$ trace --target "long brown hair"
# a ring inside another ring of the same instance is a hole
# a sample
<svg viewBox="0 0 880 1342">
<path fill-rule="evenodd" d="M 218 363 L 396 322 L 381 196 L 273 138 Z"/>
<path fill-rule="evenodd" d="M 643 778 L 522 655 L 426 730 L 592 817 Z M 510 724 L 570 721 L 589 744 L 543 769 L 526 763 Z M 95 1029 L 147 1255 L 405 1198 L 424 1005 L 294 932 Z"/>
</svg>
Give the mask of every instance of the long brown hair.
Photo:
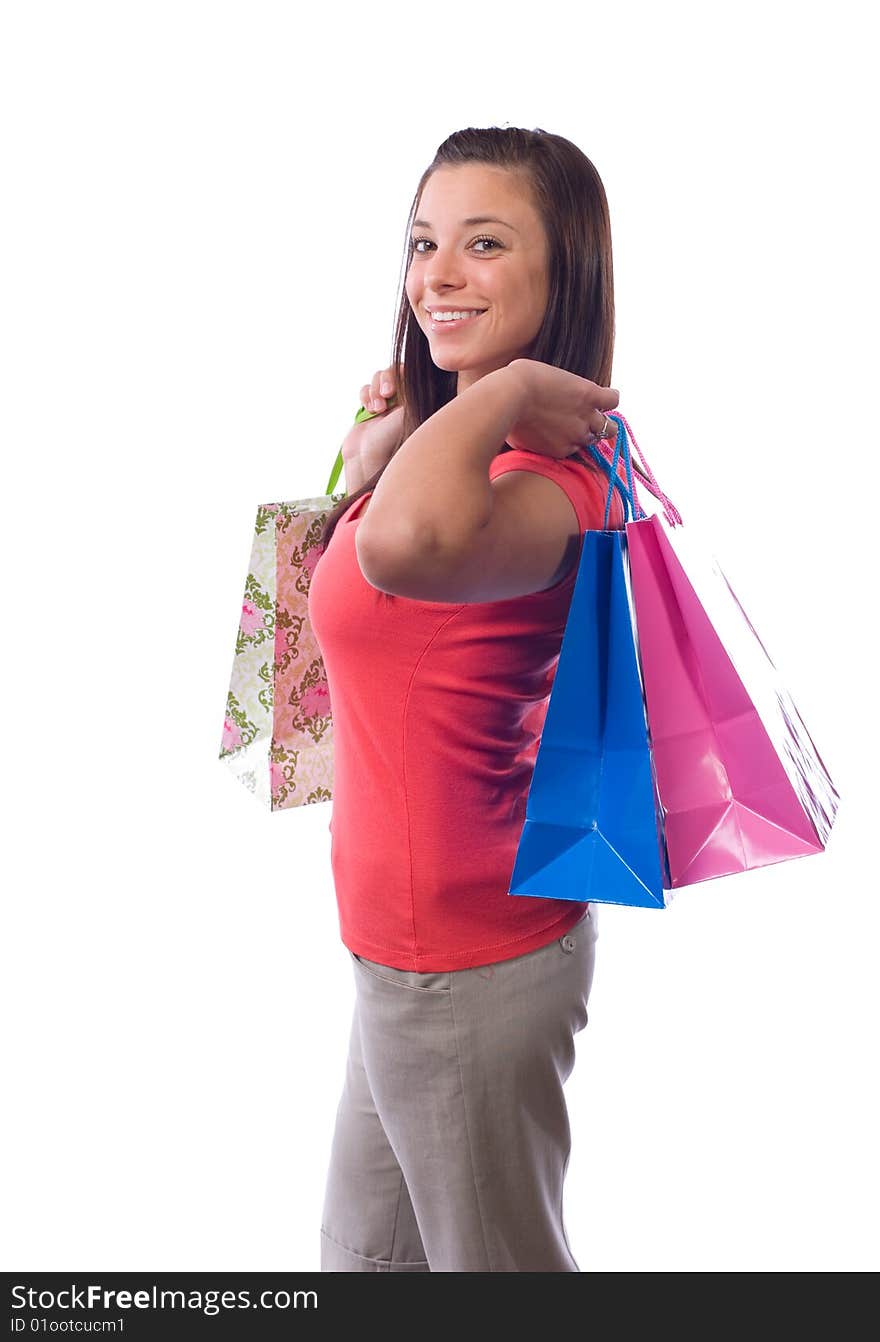
<svg viewBox="0 0 880 1342">
<path fill-rule="evenodd" d="M 403 277 L 398 301 L 392 363 L 396 375 L 398 404 L 404 405 L 400 447 L 416 429 L 456 395 L 457 372 L 439 369 L 432 360 L 429 343 L 414 316 L 404 287 L 411 258 L 410 233 L 427 179 L 440 167 L 479 163 L 521 172 L 529 184 L 549 242 L 549 297 L 542 324 L 526 357 L 562 368 L 604 386 L 610 385 L 614 340 L 614 311 L 612 249 L 608 204 L 603 184 L 591 160 L 570 140 L 543 130 L 494 127 L 459 129 L 444 140 L 419 181 L 407 223 Z M 386 465 L 336 505 L 328 515 L 321 535 L 325 549 L 340 518 L 360 497 L 376 487 Z M 587 469 L 601 471 L 595 463 L 576 457 Z"/>
</svg>

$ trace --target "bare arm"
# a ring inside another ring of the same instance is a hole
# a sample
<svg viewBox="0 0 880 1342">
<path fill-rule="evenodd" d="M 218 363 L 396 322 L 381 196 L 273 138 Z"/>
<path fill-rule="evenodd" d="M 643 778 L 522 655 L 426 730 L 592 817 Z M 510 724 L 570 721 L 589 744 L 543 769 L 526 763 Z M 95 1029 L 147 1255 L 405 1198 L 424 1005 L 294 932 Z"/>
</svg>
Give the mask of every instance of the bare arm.
<svg viewBox="0 0 880 1342">
<path fill-rule="evenodd" d="M 372 469 L 368 469 L 361 458 L 354 457 L 352 458 L 344 458 L 344 473 L 346 494 L 351 495 L 358 491 L 365 482 L 376 472 Z"/>
<path fill-rule="evenodd" d="M 354 430 L 348 434 L 342 445 L 345 485 L 346 493 L 350 495 L 355 492 L 378 471 L 387 459 L 387 453 L 382 450 L 377 453 L 372 453 L 363 447 L 362 436 L 359 432 L 360 426 L 355 426 Z"/>
<path fill-rule="evenodd" d="M 366 581 L 379 590 L 416 600 L 464 603 L 500 600 L 539 591 L 556 583 L 570 567 L 580 541 L 580 522 L 562 484 L 529 470 L 513 470 L 492 481 L 488 469 L 505 442 L 534 441 L 537 452 L 558 458 L 570 455 L 570 444 L 587 436 L 599 415 L 596 401 L 615 404 L 619 393 L 548 365 L 518 360 L 484 376 L 438 410 L 410 435 L 386 466 L 354 538 L 358 561 Z"/>
<path fill-rule="evenodd" d="M 525 390 L 515 369 L 507 366 L 489 373 L 441 408 L 412 433 L 390 460 L 372 496 L 370 506 L 358 529 L 357 546 L 362 565 L 381 564 L 403 553 L 436 554 L 441 563 L 471 550 L 475 538 L 491 519 L 493 503 L 489 467 L 518 416 Z"/>
</svg>

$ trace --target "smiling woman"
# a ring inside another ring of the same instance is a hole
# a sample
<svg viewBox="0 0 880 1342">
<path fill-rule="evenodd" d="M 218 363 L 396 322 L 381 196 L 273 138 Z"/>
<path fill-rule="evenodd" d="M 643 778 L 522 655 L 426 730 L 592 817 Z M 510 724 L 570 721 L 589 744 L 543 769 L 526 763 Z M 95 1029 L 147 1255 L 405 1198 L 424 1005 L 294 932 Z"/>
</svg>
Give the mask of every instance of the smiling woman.
<svg viewBox="0 0 880 1342">
<path fill-rule="evenodd" d="M 437 167 L 424 183 L 419 203 L 420 217 L 414 220 L 406 292 L 412 309 L 429 336 L 443 335 L 444 343 L 430 349 L 435 364 L 456 373 L 456 393 L 461 393 L 487 373 L 526 354 L 542 323 L 548 302 L 548 241 L 542 218 L 525 175 L 506 166 L 468 161 Z M 436 318 L 436 312 L 476 311 L 481 315 L 451 322 Z M 491 206 L 489 211 L 468 213 L 468 205 L 477 200 Z M 497 233 L 476 232 L 491 222 Z M 446 335 L 455 335 L 455 345 L 447 343 Z"/>
<path fill-rule="evenodd" d="M 598 171 L 578 147 L 562 137 L 539 131 L 494 128 L 457 131 L 440 146 L 417 186 L 406 231 L 406 282 L 397 315 L 391 362 L 401 412 L 397 448 L 454 397 L 486 373 L 520 356 L 566 369 L 603 387 L 610 384 L 614 337 L 613 264 L 608 204 Z M 341 516 L 362 494 L 373 491 L 391 460 L 385 458 L 329 515 L 322 536 L 326 548 Z M 438 324 L 428 309 L 483 309 L 478 322 L 460 327 Z M 485 182 L 488 195 L 463 190 L 476 181 Z M 592 462 L 584 461 L 580 470 L 598 472 Z"/>
<path fill-rule="evenodd" d="M 402 438 L 383 465 L 331 514 L 309 592 L 309 611 L 323 656 L 333 710 L 334 770 L 331 859 L 342 941 L 350 953 L 357 994 L 346 1080 L 336 1119 L 321 1230 L 323 1271 L 578 1271 L 562 1218 L 562 1189 L 571 1145 L 563 1087 L 574 1061 L 574 1035 L 585 1026 L 596 939 L 594 913 L 584 901 L 512 898 L 508 892 L 536 754 L 572 596 L 583 532 L 604 525 L 609 482 L 582 447 L 607 429 L 618 395 L 609 385 L 613 342 L 613 294 L 607 202 L 595 167 L 571 141 L 540 131 L 490 128 L 461 130 L 446 139 L 420 181 L 411 209 L 405 291 L 398 317 L 393 366 Z M 622 525 L 622 505 L 614 490 L 608 526 Z M 381 430 L 381 415 L 357 431 Z"/>
</svg>

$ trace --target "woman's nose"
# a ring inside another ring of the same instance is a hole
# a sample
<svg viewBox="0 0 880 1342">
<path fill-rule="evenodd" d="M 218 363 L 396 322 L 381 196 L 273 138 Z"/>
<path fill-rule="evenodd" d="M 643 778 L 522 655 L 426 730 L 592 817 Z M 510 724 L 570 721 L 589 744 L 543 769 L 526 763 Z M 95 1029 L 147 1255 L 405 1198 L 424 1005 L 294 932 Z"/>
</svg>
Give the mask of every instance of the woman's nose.
<svg viewBox="0 0 880 1342">
<path fill-rule="evenodd" d="M 461 283 L 461 264 L 450 256 L 442 256 L 436 252 L 424 272 L 426 286 L 436 290 L 448 285 L 455 285 Z"/>
</svg>

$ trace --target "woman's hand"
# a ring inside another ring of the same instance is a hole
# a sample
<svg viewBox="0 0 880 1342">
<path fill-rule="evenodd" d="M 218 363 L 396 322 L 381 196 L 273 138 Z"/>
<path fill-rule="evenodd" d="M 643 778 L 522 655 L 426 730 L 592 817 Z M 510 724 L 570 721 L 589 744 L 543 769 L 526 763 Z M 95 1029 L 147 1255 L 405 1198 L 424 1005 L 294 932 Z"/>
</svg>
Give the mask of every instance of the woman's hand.
<svg viewBox="0 0 880 1342">
<path fill-rule="evenodd" d="M 522 391 L 522 409 L 507 434 L 506 441 L 511 447 L 559 459 L 569 456 L 578 448 L 605 436 L 614 444 L 618 426 L 608 420 L 609 432 L 605 434 L 606 421 L 604 412 L 617 409 L 620 394 L 614 389 L 603 387 L 559 367 L 520 357 L 507 365 L 520 380 Z"/>
<path fill-rule="evenodd" d="M 403 406 L 395 404 L 392 409 L 389 403 L 396 402 L 397 384 L 394 366 L 376 372 L 371 381 L 361 388 L 360 399 L 363 406 L 376 416 L 355 424 L 349 432 L 343 445 L 343 461 L 357 460 L 365 466 L 367 475 L 373 474 L 388 462 L 401 443 L 404 411 Z"/>
</svg>

